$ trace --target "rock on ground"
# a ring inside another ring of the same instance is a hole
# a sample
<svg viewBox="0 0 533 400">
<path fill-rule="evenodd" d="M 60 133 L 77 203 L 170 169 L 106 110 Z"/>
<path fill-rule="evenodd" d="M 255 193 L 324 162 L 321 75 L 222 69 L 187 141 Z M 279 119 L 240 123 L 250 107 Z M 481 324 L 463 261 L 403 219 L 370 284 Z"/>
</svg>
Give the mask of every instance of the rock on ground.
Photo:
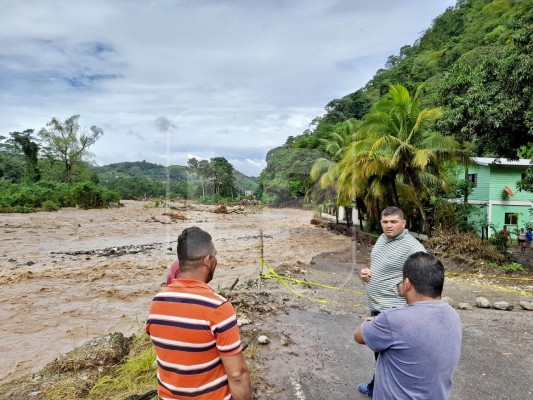
<svg viewBox="0 0 533 400">
<path fill-rule="evenodd" d="M 494 301 L 493 307 L 494 309 L 503 310 L 511 310 L 513 309 L 513 305 L 507 302 L 503 301 L 496 301 L 495 303 Z"/>
<path fill-rule="evenodd" d="M 455 304 L 453 299 L 452 298 L 448 296 L 445 296 L 440 299 L 445 302 L 451 306 L 452 307 L 454 307 L 454 303 Z"/>
<path fill-rule="evenodd" d="M 491 306 L 490 302 L 486 297 L 480 296 L 476 298 L 476 306 L 480 308 L 490 308 Z"/>
<path fill-rule="evenodd" d="M 472 306 L 468 303 L 459 303 L 457 307 L 458 309 L 463 310 L 472 310 Z"/>
</svg>

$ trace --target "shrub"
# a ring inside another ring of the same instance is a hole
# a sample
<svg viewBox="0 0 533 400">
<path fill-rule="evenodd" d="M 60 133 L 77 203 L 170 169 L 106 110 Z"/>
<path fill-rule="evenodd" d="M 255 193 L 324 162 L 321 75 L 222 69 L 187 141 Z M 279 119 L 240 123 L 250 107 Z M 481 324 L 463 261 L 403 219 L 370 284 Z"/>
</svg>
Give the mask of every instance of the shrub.
<svg viewBox="0 0 533 400">
<path fill-rule="evenodd" d="M 220 195 L 216 194 L 212 195 L 199 197 L 197 201 L 201 204 L 220 204 L 220 202 L 224 200 Z"/>
<path fill-rule="evenodd" d="M 491 244 L 496 248 L 497 248 L 499 252 L 505 254 L 508 250 L 508 240 L 501 236 L 497 234 L 497 235 L 490 237 L 489 242 Z"/>
<path fill-rule="evenodd" d="M 120 201 L 120 195 L 116 192 L 109 191 L 103 187 L 99 186 L 92 182 L 82 182 L 72 186 L 70 193 L 72 198 L 77 206 L 84 209 L 97 208 L 108 206 L 112 204 L 116 204 Z"/>
<path fill-rule="evenodd" d="M 511 272 L 525 272 L 525 270 L 521 263 L 513 262 L 512 263 L 506 264 L 502 266 L 502 268 L 504 271 Z"/>
<path fill-rule="evenodd" d="M 62 207 L 78 205 L 83 208 L 103 207 L 113 204 L 118 204 L 120 197 L 117 192 L 110 191 L 92 182 L 84 182 L 71 186 L 65 183 L 50 181 L 41 181 L 37 183 L 19 183 L 13 184 L 4 180 L 0 180 L 0 212 L 30 212 L 37 208 L 43 209 L 47 211 L 56 211 Z"/>
<path fill-rule="evenodd" d="M 59 204 L 52 200 L 47 200 L 42 203 L 41 208 L 45 211 L 58 211 L 61 207 Z"/>
</svg>

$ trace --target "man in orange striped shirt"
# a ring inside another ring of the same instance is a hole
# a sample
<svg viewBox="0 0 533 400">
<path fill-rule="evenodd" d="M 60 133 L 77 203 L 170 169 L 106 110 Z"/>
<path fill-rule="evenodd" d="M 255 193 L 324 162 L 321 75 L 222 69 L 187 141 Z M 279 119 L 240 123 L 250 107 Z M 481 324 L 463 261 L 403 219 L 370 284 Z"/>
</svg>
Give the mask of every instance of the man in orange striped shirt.
<svg viewBox="0 0 533 400">
<path fill-rule="evenodd" d="M 178 255 L 181 271 L 181 276 L 163 289 L 152 301 L 146 329 L 155 347 L 158 367 L 158 395 L 161 400 L 177 399 L 210 400 L 251 400 L 251 387 L 249 370 L 242 354 L 242 349 L 235 312 L 230 302 L 215 292 L 206 284 L 212 280 L 217 264 L 215 247 L 209 234 L 196 226 L 184 230 L 178 238 Z"/>
</svg>

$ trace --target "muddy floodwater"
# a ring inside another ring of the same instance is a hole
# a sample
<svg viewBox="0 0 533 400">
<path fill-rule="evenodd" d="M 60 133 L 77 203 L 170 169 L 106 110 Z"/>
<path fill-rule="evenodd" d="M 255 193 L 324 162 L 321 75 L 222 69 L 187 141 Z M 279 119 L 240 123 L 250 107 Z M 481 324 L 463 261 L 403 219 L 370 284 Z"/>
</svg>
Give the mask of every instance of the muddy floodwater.
<svg viewBox="0 0 533 400">
<path fill-rule="evenodd" d="M 227 214 L 213 213 L 216 207 L 179 203 L 169 203 L 173 208 L 155 208 L 154 203 L 125 201 L 122 208 L 98 210 L 63 209 L 57 212 L 44 212 L 29 214 L 0 214 L 0 288 L 0 382 L 5 382 L 29 373 L 36 373 L 49 361 L 96 336 L 112 332 L 135 333 L 142 327 L 152 297 L 164 283 L 167 269 L 176 256 L 176 236 L 187 226 L 199 226 L 212 234 L 218 251 L 219 266 L 212 285 L 215 289 L 229 287 L 238 276 L 241 282 L 257 278 L 260 258 L 260 229 L 264 233 L 264 258 L 274 265 L 282 263 L 308 262 L 319 253 L 345 249 L 350 239 L 311 225 L 312 212 L 292 209 L 229 209 Z M 168 212 L 185 220 L 163 214 Z"/>
</svg>

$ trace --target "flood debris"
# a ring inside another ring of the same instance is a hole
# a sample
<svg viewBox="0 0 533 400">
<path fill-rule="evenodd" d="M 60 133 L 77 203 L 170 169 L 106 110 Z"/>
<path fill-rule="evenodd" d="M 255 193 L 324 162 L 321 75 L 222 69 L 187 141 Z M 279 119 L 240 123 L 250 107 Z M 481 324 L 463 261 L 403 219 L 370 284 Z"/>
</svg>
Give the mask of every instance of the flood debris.
<svg viewBox="0 0 533 400">
<path fill-rule="evenodd" d="M 179 220 L 183 221 L 189 219 L 183 215 L 179 213 L 173 212 L 166 212 L 161 215 L 166 216 L 167 216 L 171 218 L 173 220 Z"/>
<path fill-rule="evenodd" d="M 147 223 L 154 222 L 164 224 L 171 224 L 172 222 L 172 220 L 163 220 L 159 219 L 154 216 L 151 216 L 151 217 L 145 220 L 145 222 L 149 222 Z"/>
<path fill-rule="evenodd" d="M 121 361 L 128 353 L 131 342 L 131 338 L 126 337 L 121 333 L 112 333 L 107 335 L 95 337 L 85 343 L 81 346 L 59 357 L 47 364 L 43 371 L 45 373 L 49 373 L 56 374 L 68 372 L 74 372 L 90 368 L 115 365 Z"/>
<path fill-rule="evenodd" d="M 240 207 L 229 208 L 224 205 L 220 205 L 220 206 L 213 210 L 213 213 L 220 214 L 233 214 L 231 213 L 240 214 L 245 214 L 245 212 L 244 208 Z"/>
<path fill-rule="evenodd" d="M 48 364 L 36 375 L 24 377 L 6 384 L 2 387 L 2 398 L 9 399 L 22 399 L 30 398 L 38 400 L 49 399 L 51 395 L 55 399 L 71 399 L 85 398 L 98 380 L 109 372 L 113 367 L 121 362 L 128 355 L 133 338 L 124 337 L 123 333 L 111 333 L 106 335 L 96 337 L 86 342 L 81 346 L 57 358 Z"/>
<path fill-rule="evenodd" d="M 116 257 L 129 254 L 145 253 L 152 250 L 158 250 L 162 244 L 168 245 L 168 243 L 149 243 L 151 244 L 118 246 L 112 247 L 108 247 L 101 249 L 87 250 L 83 250 L 60 252 L 52 252 L 49 254 L 61 254 L 73 256 L 86 255 L 93 255 L 103 257 Z"/>
<path fill-rule="evenodd" d="M 219 207 L 213 210 L 214 213 L 219 214 L 227 214 L 228 212 L 227 207 L 224 205 L 220 205 Z"/>
<path fill-rule="evenodd" d="M 274 269 L 278 275 L 290 277 L 296 275 L 306 275 L 308 265 L 300 261 L 293 264 L 286 263 L 282 263 Z"/>
</svg>

